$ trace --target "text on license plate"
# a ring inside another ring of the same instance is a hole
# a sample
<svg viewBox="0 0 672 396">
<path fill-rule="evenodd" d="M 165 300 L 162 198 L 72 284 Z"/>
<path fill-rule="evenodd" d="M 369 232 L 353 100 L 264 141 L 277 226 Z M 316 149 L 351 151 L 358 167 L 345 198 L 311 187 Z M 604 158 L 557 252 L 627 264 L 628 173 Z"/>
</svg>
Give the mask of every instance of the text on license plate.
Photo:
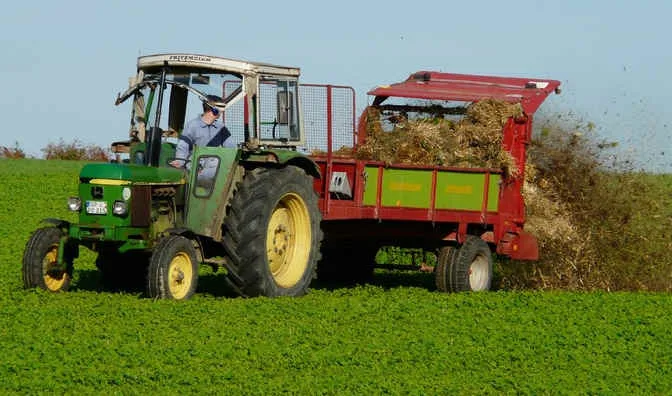
<svg viewBox="0 0 672 396">
<path fill-rule="evenodd" d="M 103 201 L 87 201 L 86 204 L 86 212 L 89 214 L 94 214 L 103 215 L 107 214 L 107 202 Z"/>
</svg>

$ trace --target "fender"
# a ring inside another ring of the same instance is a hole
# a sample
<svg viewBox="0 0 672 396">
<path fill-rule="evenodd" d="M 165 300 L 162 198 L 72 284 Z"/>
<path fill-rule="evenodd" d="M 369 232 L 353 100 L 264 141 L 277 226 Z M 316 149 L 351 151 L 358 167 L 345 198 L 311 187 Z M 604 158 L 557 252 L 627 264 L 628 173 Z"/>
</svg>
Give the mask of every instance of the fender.
<svg viewBox="0 0 672 396">
<path fill-rule="evenodd" d="M 70 222 L 69 222 L 65 220 L 53 218 L 45 218 L 40 221 L 40 223 L 46 223 L 54 225 L 57 228 L 59 228 L 67 232 L 69 230 L 70 226 Z"/>
<path fill-rule="evenodd" d="M 243 157 L 243 161 L 256 162 L 260 162 L 283 165 L 285 166 L 290 165 L 296 166 L 304 170 L 308 174 L 314 178 L 321 179 L 321 175 L 319 167 L 312 159 L 301 153 L 289 150 L 260 150 Z"/>
<path fill-rule="evenodd" d="M 512 259 L 517 260 L 527 260 L 536 261 L 539 257 L 539 251 L 537 239 L 531 234 L 521 230 L 516 234 L 508 232 L 501 238 L 497 246 L 497 253 L 508 256 Z"/>
<path fill-rule="evenodd" d="M 195 235 L 193 231 L 188 228 L 184 227 L 176 227 L 174 228 L 169 228 L 164 230 L 164 232 L 170 235 L 177 235 L 184 236 L 188 238 L 193 238 Z"/>
<path fill-rule="evenodd" d="M 317 179 L 321 179 L 321 176 L 319 168 L 315 162 L 307 157 L 300 154 L 298 154 L 284 163 L 288 165 L 293 165 L 303 169 L 307 174 Z"/>
<path fill-rule="evenodd" d="M 66 259 L 69 260 L 74 259 L 79 257 L 79 244 L 68 236 L 68 232 L 70 228 L 71 223 L 65 220 L 53 218 L 46 218 L 39 221 L 42 223 L 52 224 L 56 228 L 60 228 L 64 233 L 64 235 L 59 242 L 57 261 L 59 266 L 64 266 Z"/>
</svg>

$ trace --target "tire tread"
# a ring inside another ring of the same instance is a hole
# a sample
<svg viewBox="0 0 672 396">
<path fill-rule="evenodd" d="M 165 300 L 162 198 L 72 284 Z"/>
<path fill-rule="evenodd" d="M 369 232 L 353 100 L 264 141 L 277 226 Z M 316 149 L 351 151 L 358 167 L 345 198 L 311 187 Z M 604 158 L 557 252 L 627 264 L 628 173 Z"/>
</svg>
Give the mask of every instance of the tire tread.
<svg viewBox="0 0 672 396">
<path fill-rule="evenodd" d="M 282 168 L 257 168 L 249 171 L 238 185 L 236 194 L 232 200 L 227 217 L 223 225 L 224 239 L 223 245 L 231 261 L 229 272 L 230 281 L 243 296 L 264 296 L 273 297 L 283 295 L 295 296 L 304 294 L 315 275 L 315 264 L 320 257 L 319 246 L 323 234 L 320 228 L 321 214 L 318 209 L 317 196 L 312 187 L 312 178 L 301 169 L 292 165 Z M 292 186 L 296 188 L 307 205 L 311 220 L 312 243 L 307 272 L 297 285 L 291 288 L 282 288 L 275 284 L 267 269 L 265 246 L 266 229 L 265 223 L 276 202 L 274 198 L 278 191 L 285 191 Z"/>
<path fill-rule="evenodd" d="M 485 254 L 488 258 L 490 275 L 490 280 L 488 283 L 488 289 L 490 288 L 490 284 L 492 277 L 492 258 L 489 246 L 479 237 L 472 235 L 468 235 L 464 242 L 454 254 L 454 258 L 451 262 L 449 274 L 448 288 L 450 292 L 454 292 L 471 291 L 471 287 L 469 281 L 469 273 L 472 262 L 479 253 Z"/>
</svg>

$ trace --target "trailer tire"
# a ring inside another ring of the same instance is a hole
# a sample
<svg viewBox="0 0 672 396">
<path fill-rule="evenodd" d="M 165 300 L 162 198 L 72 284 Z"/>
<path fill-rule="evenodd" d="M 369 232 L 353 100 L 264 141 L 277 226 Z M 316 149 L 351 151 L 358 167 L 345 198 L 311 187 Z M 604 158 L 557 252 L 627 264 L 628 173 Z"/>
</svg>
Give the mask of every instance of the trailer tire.
<svg viewBox="0 0 672 396">
<path fill-rule="evenodd" d="M 453 263 L 457 249 L 453 246 L 446 246 L 439 249 L 439 253 L 435 270 L 435 282 L 438 290 L 444 292 L 450 292 L 451 288 L 449 284 L 450 272 L 453 267 Z"/>
<path fill-rule="evenodd" d="M 449 291 L 453 292 L 472 291 L 485 291 L 490 290 L 492 281 L 493 271 L 493 262 L 491 250 L 487 243 L 477 236 L 469 235 L 460 248 L 453 255 L 453 259 L 449 261 L 451 269 L 448 272 L 448 281 Z"/>
<path fill-rule="evenodd" d="M 65 268 L 58 268 L 57 262 L 59 245 L 64 233 L 61 229 L 53 227 L 44 227 L 36 230 L 31 236 L 24 251 L 22 267 L 23 282 L 25 288 L 33 288 L 38 287 L 53 292 L 67 291 L 71 283 L 73 268 L 73 256 L 69 251 L 64 252 L 63 256 Z"/>
<path fill-rule="evenodd" d="M 320 257 L 319 247 L 322 237 L 320 226 L 321 218 L 316 194 L 313 188 L 313 178 L 294 165 L 281 168 L 257 168 L 247 173 L 231 203 L 224 225 L 224 245 L 231 260 L 229 278 L 243 296 L 299 296 L 305 294 L 315 274 L 316 264 Z"/>
<path fill-rule="evenodd" d="M 147 295 L 151 298 L 163 299 L 186 300 L 190 298 L 196 290 L 198 281 L 198 263 L 195 249 L 191 240 L 179 235 L 171 235 L 161 240 L 154 249 L 149 265 L 147 276 Z"/>
</svg>

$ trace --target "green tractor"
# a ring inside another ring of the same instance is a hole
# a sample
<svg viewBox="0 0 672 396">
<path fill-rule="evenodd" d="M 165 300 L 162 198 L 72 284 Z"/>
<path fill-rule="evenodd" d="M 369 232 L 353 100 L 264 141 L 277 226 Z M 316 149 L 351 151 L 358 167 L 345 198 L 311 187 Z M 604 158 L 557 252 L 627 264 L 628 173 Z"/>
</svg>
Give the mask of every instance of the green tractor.
<svg viewBox="0 0 672 396">
<path fill-rule="evenodd" d="M 23 258 L 23 278 L 25 288 L 38 287 L 55 292 L 67 290 L 71 281 L 74 261 L 82 245 L 97 253 L 96 263 L 103 281 L 113 283 L 132 278 L 142 280 L 148 297 L 184 300 L 193 295 L 197 286 L 199 264 L 204 263 L 226 270 L 229 285 L 243 296 L 295 296 L 304 294 L 314 276 L 322 234 L 320 228 L 321 216 L 313 183 L 320 175 L 318 166 L 299 150 L 304 140 L 299 99 L 299 69 L 209 56 L 181 54 L 163 54 L 139 57 L 137 72 L 126 91 L 117 98 L 117 105 L 132 97 L 131 140 L 115 146 L 126 154 L 115 163 L 86 164 L 80 172 L 78 196 L 68 198 L 68 209 L 78 214 L 78 223 L 46 218 L 48 226 L 35 231 L 27 243 Z M 220 96 L 221 101 L 214 104 L 223 114 L 224 122 L 236 144 L 235 148 L 194 146 L 190 158 L 176 158 L 176 145 L 187 116 L 197 116 L 208 95 Z M 182 161 L 183 167 L 175 168 L 175 160 Z"/>
</svg>

